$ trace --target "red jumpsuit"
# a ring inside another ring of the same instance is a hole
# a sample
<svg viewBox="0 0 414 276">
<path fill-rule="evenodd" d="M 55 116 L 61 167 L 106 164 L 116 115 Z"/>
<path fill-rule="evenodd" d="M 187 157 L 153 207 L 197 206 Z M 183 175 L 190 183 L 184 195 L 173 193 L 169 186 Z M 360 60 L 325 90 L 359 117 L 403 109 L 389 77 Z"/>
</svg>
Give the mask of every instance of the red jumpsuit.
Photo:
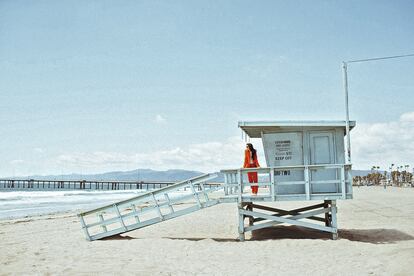
<svg viewBox="0 0 414 276">
<path fill-rule="evenodd" d="M 260 166 L 257 159 L 257 153 L 254 157 L 253 155 L 253 160 L 251 153 L 249 149 L 246 149 L 245 152 L 245 156 L 243 168 L 253 168 L 260 167 Z M 258 183 L 258 176 L 257 172 L 250 172 L 249 171 L 248 176 L 249 183 Z M 258 186 L 251 186 L 252 192 L 253 194 L 257 194 L 258 192 Z"/>
</svg>

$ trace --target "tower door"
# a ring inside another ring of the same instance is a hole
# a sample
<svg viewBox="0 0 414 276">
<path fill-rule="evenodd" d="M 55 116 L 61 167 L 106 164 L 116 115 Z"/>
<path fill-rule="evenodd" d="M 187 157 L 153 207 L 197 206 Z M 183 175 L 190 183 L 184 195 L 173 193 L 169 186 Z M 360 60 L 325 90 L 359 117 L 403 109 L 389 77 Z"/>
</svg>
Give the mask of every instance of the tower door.
<svg viewBox="0 0 414 276">
<path fill-rule="evenodd" d="M 335 159 L 334 132 L 319 132 L 317 133 L 310 133 L 310 165 L 331 164 L 335 164 Z M 337 180 L 337 169 L 316 169 L 311 171 L 311 181 L 318 181 Z M 322 193 L 337 192 L 338 185 L 333 183 L 322 183 L 318 184 L 312 184 L 311 187 L 312 193 Z"/>
</svg>

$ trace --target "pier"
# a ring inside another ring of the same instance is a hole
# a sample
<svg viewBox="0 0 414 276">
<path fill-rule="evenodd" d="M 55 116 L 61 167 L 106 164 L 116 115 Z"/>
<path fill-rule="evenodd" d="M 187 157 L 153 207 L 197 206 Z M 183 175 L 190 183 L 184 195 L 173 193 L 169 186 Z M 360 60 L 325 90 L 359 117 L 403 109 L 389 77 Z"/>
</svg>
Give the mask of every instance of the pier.
<svg viewBox="0 0 414 276">
<path fill-rule="evenodd" d="M 9 190 L 85 190 L 147 190 L 158 189 L 169 186 L 174 184 L 176 182 L 160 181 L 98 181 L 76 180 L 47 180 L 25 179 L 26 180 L 18 179 L 0 179 L 0 191 Z M 209 187 L 215 187 L 220 186 L 221 183 L 206 183 L 205 185 Z"/>
</svg>

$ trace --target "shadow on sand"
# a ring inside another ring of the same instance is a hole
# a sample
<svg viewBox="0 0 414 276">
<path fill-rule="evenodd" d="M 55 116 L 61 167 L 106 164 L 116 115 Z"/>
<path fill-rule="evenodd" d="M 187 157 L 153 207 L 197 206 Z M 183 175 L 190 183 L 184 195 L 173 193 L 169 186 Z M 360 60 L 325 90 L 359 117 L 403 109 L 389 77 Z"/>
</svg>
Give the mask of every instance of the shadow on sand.
<svg viewBox="0 0 414 276">
<path fill-rule="evenodd" d="M 128 240 L 137 239 L 133 237 L 127 235 L 123 236 L 119 234 L 118 235 L 114 235 L 114 236 L 107 237 L 100 239 L 100 241 L 111 240 Z"/>
<path fill-rule="evenodd" d="M 239 239 L 235 239 L 225 238 L 227 239 L 221 238 L 197 238 L 179 237 L 162 237 L 163 239 L 178 240 L 198 241 L 209 239 L 219 242 L 237 242 L 238 240 Z M 98 241 L 117 240 L 128 240 L 137 239 L 141 239 L 143 238 L 135 237 L 130 237 L 132 236 L 117 234 L 119 235 L 116 235 L 100 239 Z"/>
<path fill-rule="evenodd" d="M 392 244 L 397 242 L 402 241 L 414 240 L 414 237 L 398 230 L 392 229 L 344 229 L 339 231 L 339 237 L 353 241 L 363 242 L 375 244 Z"/>
<path fill-rule="evenodd" d="M 294 226 L 277 226 L 270 228 L 266 228 L 252 231 L 252 237 L 246 241 L 278 240 L 285 239 L 306 239 L 331 240 L 331 234 L 329 233 L 302 227 Z M 375 244 L 390 244 L 402 241 L 414 240 L 414 237 L 403 232 L 393 229 L 339 229 L 339 239 L 345 239 L 351 241 Z M 219 242 L 238 242 L 237 238 L 233 239 L 229 238 L 199 238 L 177 237 L 162 237 L 166 239 L 177 240 L 199 241 L 201 240 L 210 239 Z M 130 236 L 116 235 L 114 236 L 101 239 L 101 241 L 110 240 L 123 240 L 140 239 Z"/>
<path fill-rule="evenodd" d="M 346 239 L 352 241 L 376 244 L 389 244 L 401 241 L 414 240 L 414 237 L 403 232 L 393 229 L 339 229 L 339 239 Z M 276 227 L 260 229 L 252 232 L 252 236 L 250 240 L 286 239 L 314 239 L 327 240 L 331 239 L 331 234 L 329 233 L 302 227 L 294 226 L 276 226 Z"/>
</svg>

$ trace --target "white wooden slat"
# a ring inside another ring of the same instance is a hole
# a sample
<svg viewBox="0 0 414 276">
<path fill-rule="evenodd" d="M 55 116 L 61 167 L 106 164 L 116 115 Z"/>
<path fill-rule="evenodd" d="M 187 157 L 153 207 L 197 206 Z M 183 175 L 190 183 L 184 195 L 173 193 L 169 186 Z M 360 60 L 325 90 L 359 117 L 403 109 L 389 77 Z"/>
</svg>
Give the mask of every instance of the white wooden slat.
<svg viewBox="0 0 414 276">
<path fill-rule="evenodd" d="M 237 177 L 238 187 L 239 203 L 241 204 L 243 202 L 243 198 L 242 196 L 244 188 L 243 177 L 242 172 L 241 174 L 241 170 L 238 170 Z"/>
<path fill-rule="evenodd" d="M 163 220 L 163 215 L 161 211 L 160 206 L 159 207 L 158 202 L 154 194 L 152 192 L 152 196 L 156 207 L 156 209 L 160 219 Z"/>
<path fill-rule="evenodd" d="M 306 181 L 282 181 L 280 182 L 279 182 L 276 184 L 280 186 L 285 185 L 302 185 L 306 184 Z"/>
<path fill-rule="evenodd" d="M 170 213 L 174 213 L 174 211 L 173 207 L 171 203 L 171 201 L 167 193 L 164 194 L 164 195 L 168 203 L 169 209 L 170 209 Z"/>
<path fill-rule="evenodd" d="M 113 204 L 113 208 L 114 208 L 118 216 L 119 221 L 124 229 L 125 230 L 127 230 L 126 225 L 125 227 L 124 221 L 120 212 L 118 208 L 117 204 Z"/>
<path fill-rule="evenodd" d="M 353 185 L 352 181 L 353 181 L 352 175 L 352 171 L 351 167 L 347 167 L 349 168 L 346 168 L 346 172 L 348 177 L 347 178 L 346 183 L 349 184 L 345 186 L 347 186 L 347 190 L 346 193 L 349 194 L 353 194 L 353 190 L 352 190 L 353 188 L 352 183 Z"/>
<path fill-rule="evenodd" d="M 337 211 L 336 200 L 332 200 L 331 203 L 331 211 L 332 223 L 332 227 L 335 228 L 335 233 L 337 229 Z"/>
<path fill-rule="evenodd" d="M 205 201 L 206 202 L 210 201 L 209 200 L 208 194 L 205 189 L 204 183 L 200 183 L 199 185 L 200 185 Z"/>
<path fill-rule="evenodd" d="M 105 224 L 101 224 L 105 221 L 104 220 L 102 213 L 99 213 L 98 215 L 101 225 L 103 231 L 106 232 L 107 232 L 107 228 Z"/>
<path fill-rule="evenodd" d="M 311 184 L 340 184 L 341 182 L 341 180 L 320 180 L 316 181 L 310 181 Z"/>
<path fill-rule="evenodd" d="M 245 236 L 244 219 L 244 215 L 242 211 L 244 211 L 242 204 L 239 203 L 238 209 L 239 211 L 239 225 L 238 229 L 239 233 L 239 239 L 240 241 L 244 241 L 245 240 Z"/>
<path fill-rule="evenodd" d="M 79 218 L 82 226 L 82 230 L 83 229 L 87 239 L 90 240 L 92 240 L 90 235 L 88 231 L 88 226 L 87 228 L 86 224 L 84 220 L 84 217 L 82 215 L 78 215 Z"/>
<path fill-rule="evenodd" d="M 138 214 L 138 212 L 135 204 L 132 204 L 132 207 L 135 214 L 134 216 L 137 223 L 141 222 L 140 221 Z"/>
<path fill-rule="evenodd" d="M 345 168 L 342 166 L 340 170 L 341 186 L 342 199 L 346 199 L 346 191 L 345 174 Z"/>
<path fill-rule="evenodd" d="M 275 184 L 276 186 L 275 177 L 275 172 L 272 168 L 270 171 L 270 196 L 271 196 L 273 201 L 275 201 L 276 195 L 276 189 Z"/>
<path fill-rule="evenodd" d="M 311 187 L 310 186 L 310 178 L 309 167 L 307 166 L 306 165 L 304 170 L 305 186 L 305 190 L 306 200 L 310 200 Z"/>
<path fill-rule="evenodd" d="M 194 183 L 189 182 L 190 187 L 194 197 L 198 205 L 201 207 L 201 202 L 197 192 L 196 193 L 195 188 L 193 184 Z"/>
</svg>

